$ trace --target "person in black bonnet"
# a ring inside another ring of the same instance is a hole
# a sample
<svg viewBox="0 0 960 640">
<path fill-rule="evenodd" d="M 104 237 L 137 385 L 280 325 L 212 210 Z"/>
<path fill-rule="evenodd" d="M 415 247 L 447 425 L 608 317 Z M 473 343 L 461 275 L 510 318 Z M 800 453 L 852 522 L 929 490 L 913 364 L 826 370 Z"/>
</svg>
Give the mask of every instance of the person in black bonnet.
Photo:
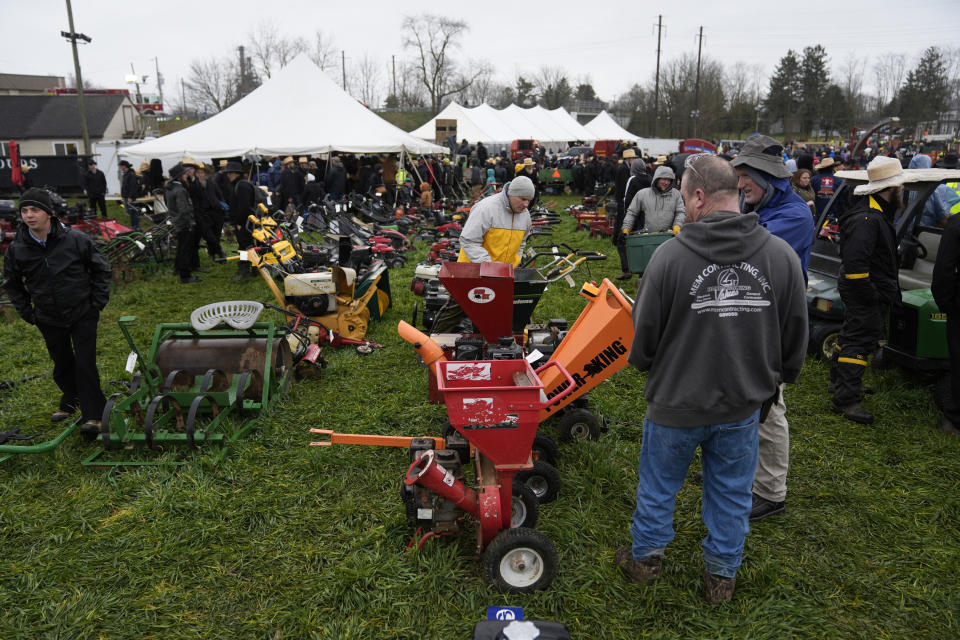
<svg viewBox="0 0 960 640">
<path fill-rule="evenodd" d="M 62 393 L 57 411 L 52 414 L 51 420 L 57 422 L 68 419 L 78 407 L 82 412 L 81 433 L 98 434 L 105 401 L 96 364 L 97 327 L 100 311 L 108 304 L 111 276 L 110 264 L 98 251 L 89 235 L 66 227 L 55 217 L 49 192 L 32 187 L 24 192 L 18 204 L 22 221 L 4 259 L 4 288 L 17 312 L 27 323 L 36 325 L 43 337 L 49 354 L 54 363 L 53 378 Z"/>
</svg>

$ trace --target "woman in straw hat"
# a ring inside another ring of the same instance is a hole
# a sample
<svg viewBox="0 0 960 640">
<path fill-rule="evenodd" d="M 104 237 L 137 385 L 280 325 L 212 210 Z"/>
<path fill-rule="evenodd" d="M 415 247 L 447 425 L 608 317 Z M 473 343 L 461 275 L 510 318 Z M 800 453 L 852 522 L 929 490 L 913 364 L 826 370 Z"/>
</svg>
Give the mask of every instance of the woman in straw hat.
<svg viewBox="0 0 960 640">
<path fill-rule="evenodd" d="M 863 395 L 862 378 L 869 354 L 874 352 L 884 332 L 885 318 L 890 305 L 899 304 L 901 300 L 898 279 L 897 243 L 892 222 L 900 207 L 900 190 L 908 176 L 897 159 L 878 155 L 868 166 L 866 173 L 868 183 L 855 187 L 854 196 L 863 196 L 840 217 L 841 241 L 841 268 L 838 285 L 839 294 L 844 304 L 844 318 L 830 372 L 834 411 L 855 422 L 869 424 L 875 419 L 861 404 Z"/>
</svg>

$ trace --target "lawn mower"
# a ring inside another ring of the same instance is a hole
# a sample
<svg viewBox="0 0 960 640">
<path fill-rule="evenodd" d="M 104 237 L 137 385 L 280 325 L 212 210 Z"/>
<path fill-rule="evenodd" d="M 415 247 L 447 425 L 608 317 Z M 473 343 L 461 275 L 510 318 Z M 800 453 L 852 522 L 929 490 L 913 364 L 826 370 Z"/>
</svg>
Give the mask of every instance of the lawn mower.
<svg viewBox="0 0 960 640">
<path fill-rule="evenodd" d="M 559 363 L 551 362 L 535 371 L 525 359 L 484 361 L 436 361 L 438 388 L 446 404 L 451 432 L 447 438 L 409 438 L 336 433 L 329 430 L 311 429 L 311 433 L 326 435 L 330 440 L 310 443 L 314 446 L 327 446 L 337 443 L 408 447 L 411 461 L 403 480 L 401 493 L 407 515 L 418 528 L 411 546 L 421 547 L 428 539 L 460 533 L 467 513 L 477 519 L 477 553 L 482 552 L 485 578 L 502 592 L 523 593 L 548 588 L 557 573 L 558 556 L 550 538 L 534 529 L 540 508 L 537 497 L 528 482 L 531 477 L 543 478 L 549 471 L 557 483 L 560 477 L 549 463 L 533 458 L 539 413 L 547 404 L 539 374 L 552 368 L 569 382 L 561 396 L 573 392 L 574 381 Z M 464 483 L 464 468 L 472 454 L 473 486 Z"/>
</svg>

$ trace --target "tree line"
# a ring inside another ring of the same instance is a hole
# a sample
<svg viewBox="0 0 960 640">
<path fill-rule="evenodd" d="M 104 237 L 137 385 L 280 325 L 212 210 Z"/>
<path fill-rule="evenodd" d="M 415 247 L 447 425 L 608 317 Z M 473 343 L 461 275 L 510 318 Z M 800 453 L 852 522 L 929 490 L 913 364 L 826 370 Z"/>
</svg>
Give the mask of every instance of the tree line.
<svg viewBox="0 0 960 640">
<path fill-rule="evenodd" d="M 636 82 L 622 94 L 602 103 L 587 77 L 571 78 L 562 67 L 543 66 L 503 82 L 489 62 L 464 55 L 461 42 L 469 26 L 463 21 L 435 15 L 404 16 L 401 27 L 402 54 L 389 61 L 377 60 L 365 53 L 346 55 L 320 30 L 309 37 L 283 35 L 273 21 L 262 21 L 237 44 L 237 55 L 193 60 L 185 82 L 182 109 L 217 113 L 245 95 L 298 54 L 307 54 L 315 64 L 343 82 L 352 96 L 372 108 L 427 109 L 436 114 L 453 99 L 470 107 L 485 102 L 496 108 L 541 105 L 549 109 L 599 105 L 622 118 L 627 129 L 642 136 L 677 137 L 744 137 L 759 130 L 800 138 L 848 133 L 853 126 L 896 114 L 908 128 L 939 120 L 960 105 L 960 49 L 927 48 L 913 65 L 906 53 L 889 52 L 872 61 L 854 54 L 832 64 L 827 49 L 819 44 L 785 52 L 766 82 L 763 66 L 687 53 L 662 61 L 659 76 Z"/>
</svg>

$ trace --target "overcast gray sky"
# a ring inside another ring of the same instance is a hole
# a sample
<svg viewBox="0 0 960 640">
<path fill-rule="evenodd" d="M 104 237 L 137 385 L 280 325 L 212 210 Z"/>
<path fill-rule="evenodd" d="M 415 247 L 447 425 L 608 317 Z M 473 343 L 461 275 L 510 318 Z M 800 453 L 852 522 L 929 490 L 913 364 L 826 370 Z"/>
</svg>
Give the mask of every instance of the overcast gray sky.
<svg viewBox="0 0 960 640">
<path fill-rule="evenodd" d="M 464 20 L 470 27 L 456 56 L 460 60 L 486 59 L 493 65 L 501 82 L 511 82 L 519 72 L 528 77 L 544 66 L 562 66 L 572 84 L 589 78 L 601 99 L 610 100 L 653 75 L 655 67 L 657 14 L 662 13 L 665 29 L 661 53 L 665 59 L 696 51 L 696 32 L 704 27 L 704 54 L 731 63 L 738 61 L 763 67 L 762 87 L 785 51 L 820 43 L 826 48 L 835 71 L 849 55 L 869 58 L 864 88 L 872 87 L 871 60 L 887 52 L 906 52 L 910 69 L 926 46 L 960 47 L 960 4 L 957 0 L 889 1 L 706 1 L 639 2 L 559 0 L 436 2 L 425 0 L 410 3 L 382 0 L 267 2 L 260 0 L 231 0 L 224 2 L 73 0 L 75 29 L 92 37 L 93 43 L 79 47 L 83 76 L 107 88 L 121 87 L 132 62 L 138 74 L 150 76 L 145 91 L 153 92 L 155 56 L 166 79 L 165 92 L 174 92 L 192 59 L 234 54 L 234 48 L 262 18 L 273 19 L 281 32 L 308 37 L 318 28 L 347 54 L 347 69 L 366 55 L 382 63 L 385 83 L 391 55 L 405 56 L 400 27 L 404 13 L 434 13 Z M 59 32 L 68 28 L 65 0 L 0 0 L 0 24 L 4 25 L 3 45 L 0 49 L 0 73 L 68 75 L 74 71 L 69 45 Z M 332 75 L 339 79 L 339 66 Z"/>
</svg>

